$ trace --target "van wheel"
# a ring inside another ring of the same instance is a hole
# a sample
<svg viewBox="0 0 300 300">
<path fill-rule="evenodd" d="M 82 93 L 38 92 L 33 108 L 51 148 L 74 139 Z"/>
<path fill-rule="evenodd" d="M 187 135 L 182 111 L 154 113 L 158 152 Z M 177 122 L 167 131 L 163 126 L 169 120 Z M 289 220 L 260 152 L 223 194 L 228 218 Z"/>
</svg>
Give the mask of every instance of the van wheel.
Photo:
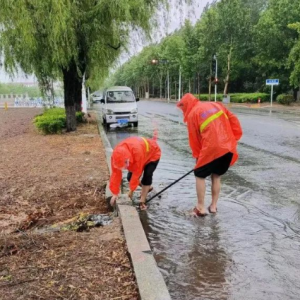
<svg viewBox="0 0 300 300">
<path fill-rule="evenodd" d="M 104 129 L 108 131 L 110 127 L 110 124 L 107 123 L 105 119 L 103 119 L 103 127 L 106 128 Z"/>
<path fill-rule="evenodd" d="M 133 122 L 134 127 L 138 127 L 138 122 Z"/>
</svg>

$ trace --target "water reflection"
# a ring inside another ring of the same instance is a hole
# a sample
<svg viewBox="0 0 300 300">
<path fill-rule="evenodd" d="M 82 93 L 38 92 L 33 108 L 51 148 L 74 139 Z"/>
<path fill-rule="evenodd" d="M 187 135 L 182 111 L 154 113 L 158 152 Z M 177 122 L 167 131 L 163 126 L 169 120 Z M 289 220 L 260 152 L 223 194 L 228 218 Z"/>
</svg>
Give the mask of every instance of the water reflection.
<svg viewBox="0 0 300 300">
<path fill-rule="evenodd" d="M 195 184 L 193 176 L 189 176 L 164 193 L 161 199 L 152 200 L 149 211 L 141 213 L 141 219 L 159 266 L 174 300 L 190 299 L 275 300 L 283 300 L 299 299 L 300 285 L 300 262 L 298 258 L 300 249 L 300 228 L 299 197 L 297 192 L 300 170 L 299 160 L 289 158 L 297 158 L 298 133 L 290 131 L 291 141 L 282 148 L 277 141 L 282 136 L 280 131 L 273 134 L 264 136 L 264 130 L 268 131 L 276 120 L 261 126 L 259 133 L 253 123 L 262 122 L 260 115 L 254 121 L 246 116 L 245 130 L 247 132 L 245 144 L 240 145 L 240 159 L 237 167 L 230 170 L 224 178 L 218 214 L 201 219 L 193 219 L 186 214 L 195 204 Z M 194 161 L 190 157 L 186 127 L 169 121 L 161 115 L 155 118 L 160 129 L 159 141 L 163 154 L 162 159 L 154 175 L 154 186 L 158 191 L 187 172 L 193 165 Z M 109 138 L 113 145 L 131 135 L 151 136 L 153 129 L 151 117 L 143 117 L 137 132 L 133 129 L 119 129 L 110 131 Z M 207 185 L 207 199 L 208 203 L 210 196 L 210 185 Z M 276 148 L 278 153 L 283 149 L 282 153 L 290 155 L 287 157 L 276 153 Z M 281 120 L 276 124 L 280 127 L 283 121 Z M 251 137 L 252 130 L 255 134 L 255 138 Z M 292 125 L 284 123 L 288 128 Z M 274 147 L 270 149 L 271 141 Z M 263 150 L 264 146 L 269 151 Z M 265 112 L 263 118 L 267 117 Z"/>
</svg>

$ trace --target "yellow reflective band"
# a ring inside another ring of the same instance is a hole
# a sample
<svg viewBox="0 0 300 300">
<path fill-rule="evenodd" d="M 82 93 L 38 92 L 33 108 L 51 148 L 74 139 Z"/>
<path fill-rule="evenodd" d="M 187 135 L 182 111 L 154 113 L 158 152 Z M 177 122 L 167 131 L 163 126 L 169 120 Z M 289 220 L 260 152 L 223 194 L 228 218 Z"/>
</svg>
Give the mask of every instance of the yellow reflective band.
<svg viewBox="0 0 300 300">
<path fill-rule="evenodd" d="M 150 149 L 148 141 L 145 139 L 147 138 L 141 137 L 144 141 L 146 145 L 146 152 L 149 152 Z"/>
<path fill-rule="evenodd" d="M 200 132 L 202 132 L 207 126 L 209 124 L 213 121 L 221 116 L 224 112 L 222 110 L 214 114 L 208 118 L 201 124 L 200 128 Z M 225 113 L 226 118 L 228 118 L 226 114 Z"/>
</svg>

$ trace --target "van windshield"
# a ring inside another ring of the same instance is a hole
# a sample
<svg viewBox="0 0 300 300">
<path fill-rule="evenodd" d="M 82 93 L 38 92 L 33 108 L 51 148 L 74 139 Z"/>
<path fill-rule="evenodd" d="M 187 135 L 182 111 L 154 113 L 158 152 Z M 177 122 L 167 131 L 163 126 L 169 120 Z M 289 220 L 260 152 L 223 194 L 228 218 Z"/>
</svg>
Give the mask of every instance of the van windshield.
<svg viewBox="0 0 300 300">
<path fill-rule="evenodd" d="M 135 99 L 132 91 L 108 91 L 107 94 L 107 103 L 120 103 L 135 102 Z"/>
</svg>

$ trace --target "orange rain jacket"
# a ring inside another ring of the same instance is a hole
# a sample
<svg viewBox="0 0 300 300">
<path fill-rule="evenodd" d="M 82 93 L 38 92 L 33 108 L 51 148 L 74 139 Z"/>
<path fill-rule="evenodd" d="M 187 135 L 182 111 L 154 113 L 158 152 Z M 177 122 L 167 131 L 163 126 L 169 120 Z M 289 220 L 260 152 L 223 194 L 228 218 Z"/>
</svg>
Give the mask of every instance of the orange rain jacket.
<svg viewBox="0 0 300 300">
<path fill-rule="evenodd" d="M 118 195 L 120 191 L 120 186 L 122 178 L 122 173 L 121 168 L 125 168 L 126 160 L 129 160 L 129 166 L 127 167 L 128 171 L 132 172 L 132 175 L 129 186 L 131 191 L 135 190 L 139 184 L 139 179 L 143 172 L 144 168 L 148 163 L 159 160 L 161 156 L 161 151 L 155 139 L 149 139 L 141 137 L 131 137 L 126 139 L 121 142 L 114 148 L 111 159 L 111 163 L 112 175 L 111 173 L 109 188 L 113 194 Z"/>
<path fill-rule="evenodd" d="M 201 102 L 190 93 L 184 95 L 177 105 L 183 112 L 184 116 L 184 120 L 187 124 L 189 136 L 189 141 L 193 156 L 197 161 L 195 169 L 205 165 L 222 156 L 229 152 L 233 153 L 231 165 L 235 163 L 238 157 L 237 148 L 237 141 L 242 137 L 242 129 L 238 118 L 221 104 L 214 102 Z"/>
</svg>

